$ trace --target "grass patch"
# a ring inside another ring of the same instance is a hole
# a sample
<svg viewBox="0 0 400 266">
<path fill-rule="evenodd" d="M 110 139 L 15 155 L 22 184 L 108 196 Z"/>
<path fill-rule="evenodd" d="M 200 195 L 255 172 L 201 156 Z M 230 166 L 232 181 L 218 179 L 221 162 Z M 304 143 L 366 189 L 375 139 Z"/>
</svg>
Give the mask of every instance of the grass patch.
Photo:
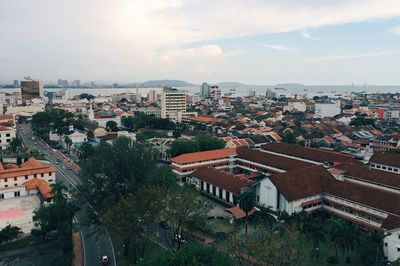
<svg viewBox="0 0 400 266">
<path fill-rule="evenodd" d="M 207 229 L 212 232 L 217 233 L 231 234 L 235 232 L 235 227 L 234 225 L 229 223 L 227 220 L 221 219 L 208 219 L 206 225 Z"/>
</svg>

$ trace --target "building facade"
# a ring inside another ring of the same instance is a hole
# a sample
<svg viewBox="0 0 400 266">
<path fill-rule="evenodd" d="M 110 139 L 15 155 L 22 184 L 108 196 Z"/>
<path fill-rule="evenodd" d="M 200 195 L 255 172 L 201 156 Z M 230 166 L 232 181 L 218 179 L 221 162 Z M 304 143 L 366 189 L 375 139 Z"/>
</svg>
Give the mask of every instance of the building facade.
<svg viewBox="0 0 400 266">
<path fill-rule="evenodd" d="M 32 101 L 32 99 L 40 99 L 44 97 L 44 82 L 41 80 L 23 80 L 25 81 L 21 81 L 21 93 L 22 103 L 25 104 L 28 102 Z"/>
<path fill-rule="evenodd" d="M 164 89 L 164 90 L 161 94 L 161 118 L 168 118 L 176 120 L 178 115 L 178 113 L 182 113 L 186 111 L 186 93 L 173 88 L 167 88 L 169 89 Z"/>
</svg>

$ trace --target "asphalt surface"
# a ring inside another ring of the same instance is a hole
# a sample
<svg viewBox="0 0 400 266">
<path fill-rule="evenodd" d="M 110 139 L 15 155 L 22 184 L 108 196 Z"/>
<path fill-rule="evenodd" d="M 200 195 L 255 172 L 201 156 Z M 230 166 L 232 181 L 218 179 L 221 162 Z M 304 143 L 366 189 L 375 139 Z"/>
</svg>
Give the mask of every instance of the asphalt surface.
<svg viewBox="0 0 400 266">
<path fill-rule="evenodd" d="M 36 150 L 40 153 L 44 154 L 46 158 L 57 170 L 56 179 L 63 182 L 68 188 L 72 188 L 81 183 L 80 179 L 78 175 L 79 167 L 63 154 L 56 150 L 51 149 L 41 138 L 34 136 L 30 126 L 30 124 L 17 124 L 17 131 L 25 146 L 30 150 Z M 101 265 L 100 257 L 107 255 L 110 259 L 110 266 L 116 265 L 113 247 L 110 237 L 97 228 L 93 225 L 83 227 L 80 231 L 82 235 L 83 246 L 84 252 L 85 266 L 90 266 Z M 85 218 L 81 215 L 76 215 L 77 222 L 80 223 Z"/>
</svg>

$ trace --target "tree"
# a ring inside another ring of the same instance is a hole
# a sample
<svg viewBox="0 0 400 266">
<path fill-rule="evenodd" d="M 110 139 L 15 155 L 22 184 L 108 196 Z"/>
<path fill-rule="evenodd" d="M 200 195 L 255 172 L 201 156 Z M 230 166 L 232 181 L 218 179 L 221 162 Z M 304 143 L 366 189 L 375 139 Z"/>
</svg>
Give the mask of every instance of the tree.
<svg viewBox="0 0 400 266">
<path fill-rule="evenodd" d="M 155 265 L 174 266 L 199 265 L 227 266 L 231 266 L 235 265 L 233 259 L 227 254 L 221 251 L 214 247 L 194 246 L 190 245 L 184 247 L 180 249 L 174 248 L 152 254 L 152 256 L 147 257 L 141 262 L 137 264 L 140 266 L 151 266 Z"/>
<path fill-rule="evenodd" d="M 19 154 L 16 159 L 16 163 L 19 167 L 22 163 L 22 159 Z"/>
<path fill-rule="evenodd" d="M 73 205 L 68 201 L 64 192 L 67 188 L 61 183 L 57 183 L 52 186 L 53 201 L 50 205 L 45 205 L 35 210 L 33 218 L 34 226 L 32 230 L 32 234 L 42 236 L 43 239 L 45 239 L 48 233 L 52 231 L 57 231 L 57 238 L 62 246 L 63 251 L 67 252 L 71 249 L 72 245 L 71 241 L 72 233 L 72 221 L 74 214 Z"/>
<path fill-rule="evenodd" d="M 11 139 L 9 146 L 11 151 L 15 152 L 19 148 L 22 146 L 21 140 L 17 137 L 15 137 Z"/>
<path fill-rule="evenodd" d="M 172 232 L 182 235 L 185 230 L 197 230 L 203 228 L 206 222 L 207 214 L 211 207 L 209 203 L 199 196 L 199 192 L 194 188 L 187 186 L 175 186 L 168 190 L 164 190 L 164 195 L 165 199 L 161 214 L 172 227 L 173 228 Z M 173 235 L 170 235 L 169 241 L 172 246 L 173 244 Z"/>
<path fill-rule="evenodd" d="M 21 228 L 16 226 L 12 226 L 9 224 L 1 230 L 0 231 L 0 246 L 3 242 L 6 243 L 14 239 L 19 237 L 22 233 Z"/>
<path fill-rule="evenodd" d="M 122 118 L 121 116 L 121 121 L 122 125 L 130 131 L 134 130 L 135 126 L 135 120 L 133 116 L 123 116 Z"/>
<path fill-rule="evenodd" d="M 333 241 L 335 248 L 336 259 L 338 256 L 338 250 L 341 250 L 344 258 L 345 253 L 349 251 L 354 249 L 355 244 L 359 242 L 359 234 L 357 230 L 354 226 L 347 223 L 340 219 L 334 219 L 331 223 L 329 233 L 332 243 Z"/>
<path fill-rule="evenodd" d="M 194 152 L 199 151 L 199 148 L 198 143 L 192 140 L 176 139 L 178 140 L 174 140 L 171 144 L 170 152 L 172 157 L 173 157 L 186 153 Z"/>
<path fill-rule="evenodd" d="M 95 136 L 93 131 L 91 130 L 90 129 L 87 133 L 87 137 L 88 141 L 91 141 L 95 139 Z"/>
<path fill-rule="evenodd" d="M 93 155 L 94 151 L 93 145 L 87 142 L 83 142 L 79 149 L 80 153 L 79 159 L 85 160 L 89 157 Z"/>
<path fill-rule="evenodd" d="M 107 121 L 106 125 L 106 129 L 109 131 L 115 132 L 118 131 L 118 126 L 116 122 L 114 121 L 110 121 L 112 120 L 108 121 Z"/>
<path fill-rule="evenodd" d="M 106 142 L 102 142 L 94 148 L 93 154 L 87 157 L 82 163 L 80 175 L 82 182 L 79 192 L 85 198 L 98 210 L 103 209 L 110 205 L 115 204 L 119 201 L 120 197 L 129 193 L 134 193 L 137 189 L 146 184 L 149 179 L 158 168 L 156 164 L 157 157 L 155 152 L 152 147 L 145 143 L 132 142 L 129 138 L 121 137 L 115 140 L 110 144 Z"/>
<path fill-rule="evenodd" d="M 64 138 L 64 141 L 67 146 L 68 151 L 70 151 L 70 148 L 73 143 L 71 139 L 67 136 Z"/>
<path fill-rule="evenodd" d="M 248 228 L 248 215 L 250 211 L 254 209 L 256 198 L 255 193 L 252 191 L 246 191 L 239 196 L 239 207 L 244 211 L 246 215 L 245 219 L 246 219 L 245 229 L 245 233 L 247 234 Z"/>
<path fill-rule="evenodd" d="M 272 229 L 277 223 L 278 222 L 276 218 L 272 215 L 272 211 L 268 208 L 262 206 L 258 206 L 259 210 L 254 213 L 255 221 L 259 224 L 266 227 L 268 229 Z"/>
<path fill-rule="evenodd" d="M 90 100 L 95 98 L 96 97 L 92 95 L 87 93 L 83 93 L 79 95 L 79 98 L 82 99 L 87 99 L 89 102 Z"/>
<path fill-rule="evenodd" d="M 317 258 L 319 257 L 320 247 L 320 243 L 322 243 L 326 242 L 326 236 L 325 231 L 323 227 L 323 222 L 321 218 L 317 217 L 318 218 L 310 219 L 304 226 L 304 230 L 309 238 L 313 241 L 313 250 L 315 250 L 315 257 Z"/>
</svg>

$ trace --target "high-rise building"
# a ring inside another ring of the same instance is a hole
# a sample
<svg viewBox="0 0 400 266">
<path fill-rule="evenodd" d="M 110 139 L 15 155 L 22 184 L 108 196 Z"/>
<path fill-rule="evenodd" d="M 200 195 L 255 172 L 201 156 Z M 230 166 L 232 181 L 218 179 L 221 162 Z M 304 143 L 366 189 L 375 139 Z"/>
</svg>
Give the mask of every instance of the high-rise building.
<svg viewBox="0 0 400 266">
<path fill-rule="evenodd" d="M 148 102 L 151 103 L 157 102 L 158 98 L 157 91 L 155 90 L 150 90 L 148 94 L 147 95 Z"/>
<path fill-rule="evenodd" d="M 20 80 L 14 80 L 13 83 L 14 87 L 17 88 L 20 86 L 19 81 Z"/>
<path fill-rule="evenodd" d="M 277 96 L 276 92 L 269 90 L 267 90 L 266 93 L 266 98 L 269 99 L 276 98 Z"/>
<path fill-rule="evenodd" d="M 255 97 L 256 93 L 254 90 L 249 90 L 248 92 L 248 96 L 253 97 Z"/>
<path fill-rule="evenodd" d="M 212 86 L 211 89 L 211 97 L 214 99 L 220 99 L 222 94 L 221 89 L 217 86 Z"/>
<path fill-rule="evenodd" d="M 211 94 L 211 88 L 205 81 L 201 86 L 200 96 L 204 98 L 209 98 Z"/>
<path fill-rule="evenodd" d="M 76 88 L 80 87 L 80 80 L 73 80 L 72 85 L 72 86 Z"/>
<path fill-rule="evenodd" d="M 58 86 L 63 87 L 67 87 L 68 85 L 68 80 L 58 79 Z"/>
<path fill-rule="evenodd" d="M 31 101 L 33 99 L 40 99 L 45 96 L 44 95 L 44 84 L 42 80 L 23 80 L 25 81 L 21 81 L 21 92 L 22 104 L 26 104 L 27 101 Z"/>
<path fill-rule="evenodd" d="M 182 113 L 186 111 L 186 93 L 178 90 L 175 88 L 164 88 L 163 92 L 161 94 L 161 116 L 162 118 L 166 118 L 177 119 L 179 113 Z"/>
</svg>

